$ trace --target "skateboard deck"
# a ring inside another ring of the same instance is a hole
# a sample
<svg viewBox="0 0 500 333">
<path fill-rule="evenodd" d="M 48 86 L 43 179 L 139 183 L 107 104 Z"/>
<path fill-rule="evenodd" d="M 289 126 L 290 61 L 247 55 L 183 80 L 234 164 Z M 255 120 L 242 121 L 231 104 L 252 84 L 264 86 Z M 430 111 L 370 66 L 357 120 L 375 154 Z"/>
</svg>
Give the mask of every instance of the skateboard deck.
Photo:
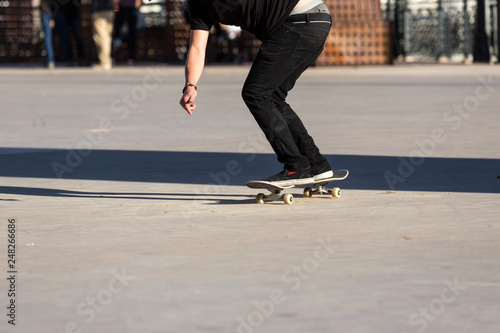
<svg viewBox="0 0 500 333">
<path fill-rule="evenodd" d="M 316 189 L 311 189 L 310 187 L 306 187 L 303 192 L 305 197 L 310 197 L 319 194 L 329 194 L 338 199 L 341 195 L 340 188 L 336 187 L 332 189 L 328 189 L 326 185 L 331 182 L 346 179 L 349 173 L 349 170 L 337 170 L 333 172 L 333 176 L 328 178 L 306 183 L 287 186 L 280 186 L 264 181 L 250 181 L 245 184 L 250 188 L 259 189 L 265 189 L 271 192 L 271 194 L 267 195 L 260 193 L 256 196 L 256 202 L 262 204 L 266 201 L 276 201 L 282 199 L 287 204 L 293 204 L 293 194 L 286 194 L 282 197 L 281 191 L 298 186 L 315 185 Z"/>
</svg>

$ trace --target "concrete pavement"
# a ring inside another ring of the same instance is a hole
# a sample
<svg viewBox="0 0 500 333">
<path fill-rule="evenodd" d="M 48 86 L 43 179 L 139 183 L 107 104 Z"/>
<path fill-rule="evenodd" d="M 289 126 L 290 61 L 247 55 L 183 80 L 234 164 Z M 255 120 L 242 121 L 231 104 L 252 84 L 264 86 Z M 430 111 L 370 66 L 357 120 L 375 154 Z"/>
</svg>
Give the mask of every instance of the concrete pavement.
<svg viewBox="0 0 500 333">
<path fill-rule="evenodd" d="M 313 68 L 304 74 L 288 98 L 335 169 L 350 169 L 350 177 L 340 183 L 342 198 L 302 198 L 300 187 L 289 191 L 297 198 L 291 207 L 279 202 L 262 205 L 254 204 L 256 191 L 244 187 L 245 181 L 274 174 L 281 168 L 239 95 L 248 67 L 208 67 L 200 83 L 196 114 L 190 118 L 178 105 L 183 82 L 183 68 L 167 66 L 147 66 L 102 72 L 83 69 L 0 68 L 0 147 L 0 246 L 3 252 L 1 292 L 1 332 L 482 332 L 499 332 L 500 265 L 499 261 L 500 125 L 500 66 L 407 65 L 403 66 Z M 7 246 L 15 233 L 15 251 Z"/>
</svg>

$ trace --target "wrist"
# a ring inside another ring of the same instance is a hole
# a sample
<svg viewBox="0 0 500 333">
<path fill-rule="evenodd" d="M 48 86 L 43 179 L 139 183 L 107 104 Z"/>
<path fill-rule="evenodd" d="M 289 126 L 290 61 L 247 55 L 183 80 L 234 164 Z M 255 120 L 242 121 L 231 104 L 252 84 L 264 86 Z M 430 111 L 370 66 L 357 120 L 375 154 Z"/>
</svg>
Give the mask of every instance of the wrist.
<svg viewBox="0 0 500 333">
<path fill-rule="evenodd" d="M 196 90 L 197 90 L 197 86 L 193 84 L 189 83 L 185 85 L 182 91 L 182 93 L 186 93 L 185 92 L 188 87 L 192 87 Z"/>
</svg>

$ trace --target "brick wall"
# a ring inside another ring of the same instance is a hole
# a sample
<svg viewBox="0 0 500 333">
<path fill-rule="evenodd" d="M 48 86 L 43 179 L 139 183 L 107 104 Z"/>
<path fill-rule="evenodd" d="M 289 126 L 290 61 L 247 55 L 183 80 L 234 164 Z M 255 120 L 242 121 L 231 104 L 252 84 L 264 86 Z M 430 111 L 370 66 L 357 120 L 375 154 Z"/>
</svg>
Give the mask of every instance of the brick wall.
<svg viewBox="0 0 500 333">
<path fill-rule="evenodd" d="M 383 21 L 381 11 L 379 0 L 325 0 L 325 3 L 328 7 L 332 16 L 333 22 L 331 31 L 325 44 L 325 49 L 317 61 L 317 65 L 358 65 L 381 64 L 388 64 L 392 62 L 392 46 L 391 23 L 387 21 Z"/>
</svg>

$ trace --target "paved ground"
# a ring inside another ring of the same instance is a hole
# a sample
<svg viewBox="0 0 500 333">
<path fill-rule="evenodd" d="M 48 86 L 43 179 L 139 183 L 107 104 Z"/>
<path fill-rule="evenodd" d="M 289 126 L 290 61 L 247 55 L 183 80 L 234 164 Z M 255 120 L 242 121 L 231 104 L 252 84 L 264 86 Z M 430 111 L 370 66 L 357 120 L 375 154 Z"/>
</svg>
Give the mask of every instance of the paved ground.
<svg viewBox="0 0 500 333">
<path fill-rule="evenodd" d="M 0 202 L 2 269 L 0 300 L 2 332 L 385 332 L 498 332 L 500 328 L 500 241 L 500 151 L 500 66 L 414 66 L 350 68 L 314 68 L 305 74 L 289 98 L 334 168 L 351 170 L 350 178 L 338 183 L 343 190 L 341 199 L 302 197 L 300 188 L 289 191 L 297 198 L 291 207 L 280 202 L 262 205 L 253 203 L 256 192 L 244 186 L 245 181 L 278 172 L 280 167 L 241 100 L 240 89 L 249 67 L 209 67 L 199 85 L 198 109 L 191 118 L 178 107 L 184 72 L 181 67 L 155 67 L 119 68 L 106 74 L 85 69 L 0 69 Z M 8 268 L 9 219 L 15 219 L 15 264 Z"/>
</svg>

